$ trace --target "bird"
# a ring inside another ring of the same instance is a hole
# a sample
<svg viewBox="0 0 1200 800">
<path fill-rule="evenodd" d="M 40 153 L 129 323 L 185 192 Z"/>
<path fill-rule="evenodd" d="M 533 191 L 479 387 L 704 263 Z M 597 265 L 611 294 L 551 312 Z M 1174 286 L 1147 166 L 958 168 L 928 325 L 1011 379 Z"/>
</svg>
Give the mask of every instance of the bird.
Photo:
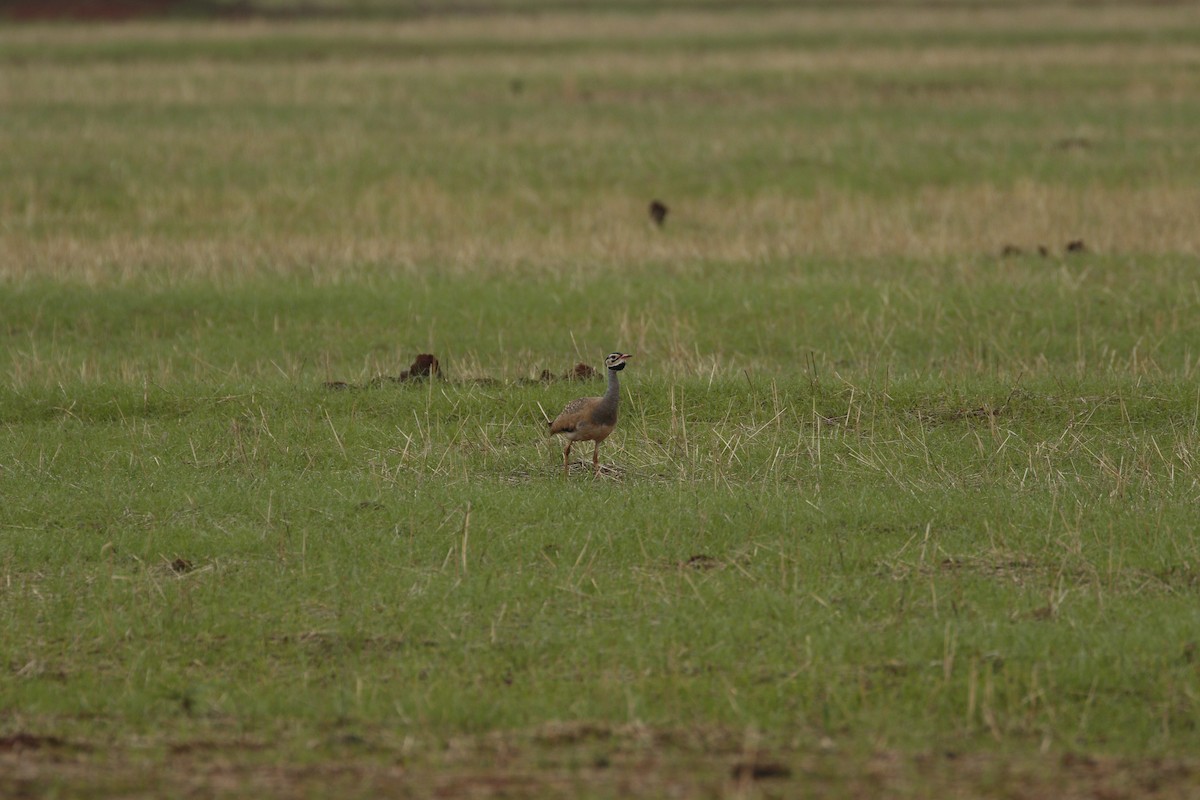
<svg viewBox="0 0 1200 800">
<path fill-rule="evenodd" d="M 633 356 L 619 352 L 612 352 L 604 359 L 608 372 L 608 384 L 606 394 L 601 397 L 582 397 L 569 402 L 555 419 L 549 423 L 549 435 L 563 435 L 566 441 L 563 463 L 563 475 L 569 474 L 569 455 L 573 443 L 580 441 L 594 441 L 593 462 L 594 474 L 598 477 L 600 469 L 598 455 L 600 443 L 612 433 L 618 421 L 619 385 L 618 372 L 624 369 L 626 360 Z"/>
</svg>

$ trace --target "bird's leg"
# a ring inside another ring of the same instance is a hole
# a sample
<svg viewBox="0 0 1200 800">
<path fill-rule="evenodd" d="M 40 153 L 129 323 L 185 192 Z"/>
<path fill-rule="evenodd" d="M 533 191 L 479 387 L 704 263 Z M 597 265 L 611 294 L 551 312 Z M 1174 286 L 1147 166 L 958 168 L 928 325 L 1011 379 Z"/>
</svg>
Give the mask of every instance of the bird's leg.
<svg viewBox="0 0 1200 800">
<path fill-rule="evenodd" d="M 569 473 L 569 454 L 573 443 L 568 439 L 564 451 L 563 473 L 566 477 Z"/>
<path fill-rule="evenodd" d="M 598 458 L 598 454 L 600 443 L 601 442 L 597 441 L 594 446 L 593 457 L 594 475 L 598 477 L 600 469 Z"/>
</svg>

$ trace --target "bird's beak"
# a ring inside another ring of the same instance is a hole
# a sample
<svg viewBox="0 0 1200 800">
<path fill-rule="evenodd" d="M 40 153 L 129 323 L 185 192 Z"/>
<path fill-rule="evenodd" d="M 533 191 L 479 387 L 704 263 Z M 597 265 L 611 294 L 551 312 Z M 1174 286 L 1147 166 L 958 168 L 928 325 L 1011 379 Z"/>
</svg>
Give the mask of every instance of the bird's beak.
<svg viewBox="0 0 1200 800">
<path fill-rule="evenodd" d="M 628 359 L 632 357 L 632 354 L 621 354 L 621 358 L 624 359 Z"/>
</svg>

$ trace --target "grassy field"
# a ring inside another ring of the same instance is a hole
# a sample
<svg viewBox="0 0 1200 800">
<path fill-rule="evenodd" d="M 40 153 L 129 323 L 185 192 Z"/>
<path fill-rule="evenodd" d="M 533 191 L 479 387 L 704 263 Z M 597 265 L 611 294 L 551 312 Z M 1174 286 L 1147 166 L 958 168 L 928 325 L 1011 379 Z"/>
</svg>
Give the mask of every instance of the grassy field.
<svg viewBox="0 0 1200 800">
<path fill-rule="evenodd" d="M 7 796 L 792 797 L 1194 797 L 1200 780 L 1200 13 L 1189 5 L 718 7 L 712 4 L 572 8 L 513 0 L 504 12 L 363 19 L 24 25 L 0 27 L 0 702 L 0 794 Z M 601 382 L 534 381 L 617 349 L 635 354 L 623 376 L 622 424 L 601 450 L 607 473 L 564 476 L 544 420 Z M 439 356 L 440 380 L 391 383 L 419 351 Z M 661 229 L 646 214 L 654 197 L 672 209 Z"/>
</svg>

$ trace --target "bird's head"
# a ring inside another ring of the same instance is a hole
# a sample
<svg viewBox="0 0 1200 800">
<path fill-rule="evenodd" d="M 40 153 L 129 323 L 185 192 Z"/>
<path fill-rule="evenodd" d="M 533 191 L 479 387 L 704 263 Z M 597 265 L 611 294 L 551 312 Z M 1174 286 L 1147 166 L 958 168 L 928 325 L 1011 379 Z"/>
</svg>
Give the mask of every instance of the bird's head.
<svg viewBox="0 0 1200 800">
<path fill-rule="evenodd" d="M 619 352 L 615 352 L 609 354 L 605 359 L 605 364 L 608 369 L 615 371 L 622 370 L 625 366 L 625 361 L 633 356 L 629 354 L 624 354 Z"/>
</svg>

